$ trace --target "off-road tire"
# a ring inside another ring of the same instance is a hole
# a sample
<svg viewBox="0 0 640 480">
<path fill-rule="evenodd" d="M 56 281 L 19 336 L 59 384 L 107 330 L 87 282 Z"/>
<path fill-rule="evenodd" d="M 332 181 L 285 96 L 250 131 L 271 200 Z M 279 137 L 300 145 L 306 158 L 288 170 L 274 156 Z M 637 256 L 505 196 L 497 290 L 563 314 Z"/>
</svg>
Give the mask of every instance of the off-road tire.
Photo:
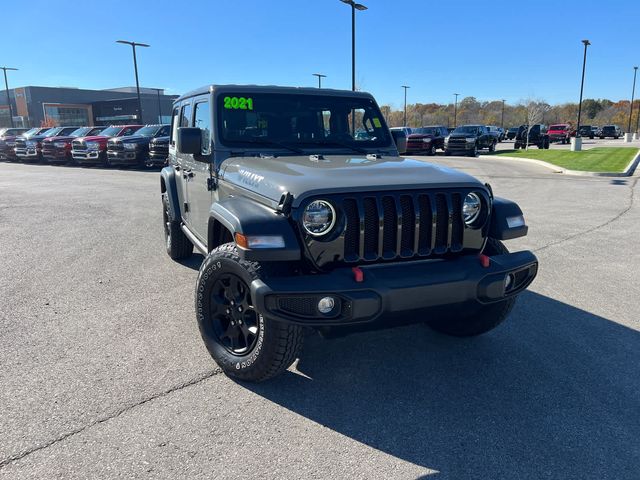
<svg viewBox="0 0 640 480">
<path fill-rule="evenodd" d="M 440 318 L 426 323 L 434 330 L 448 335 L 460 337 L 476 336 L 487 332 L 495 328 L 506 319 L 514 307 L 516 300 L 516 296 L 512 296 L 502 301 L 482 306 L 470 316 L 457 317 L 453 318 Z M 507 249 L 502 242 L 489 237 L 483 253 L 490 256 L 495 255 L 499 255 L 508 253 Z"/>
<path fill-rule="evenodd" d="M 254 308 L 258 326 L 256 338 L 250 350 L 241 354 L 234 354 L 225 346 L 216 333 L 212 311 L 226 299 L 214 294 L 214 287 L 223 275 L 231 274 L 243 281 L 248 288 L 253 280 L 266 278 L 275 271 L 274 267 L 260 262 L 247 261 L 240 258 L 237 247 L 234 243 L 227 243 L 220 246 L 208 254 L 199 271 L 195 295 L 196 316 L 202 338 L 209 353 L 226 375 L 243 381 L 258 382 L 264 381 L 276 376 L 288 368 L 298 356 L 303 343 L 303 329 L 299 326 L 289 324 L 267 318 Z"/>
<path fill-rule="evenodd" d="M 174 260 L 179 260 L 187 258 L 191 256 L 193 252 L 193 245 L 181 229 L 179 221 L 171 220 L 174 216 L 171 211 L 171 207 L 167 193 L 162 194 L 163 212 L 163 220 L 165 247 L 168 255 Z"/>
<path fill-rule="evenodd" d="M 472 149 L 468 154 L 468 156 L 473 157 L 477 157 L 478 155 L 478 149 L 477 145 L 474 145 L 473 151 Z"/>
<path fill-rule="evenodd" d="M 436 149 L 435 145 L 431 145 L 428 151 L 428 155 L 431 156 L 435 156 L 436 154 Z"/>
</svg>

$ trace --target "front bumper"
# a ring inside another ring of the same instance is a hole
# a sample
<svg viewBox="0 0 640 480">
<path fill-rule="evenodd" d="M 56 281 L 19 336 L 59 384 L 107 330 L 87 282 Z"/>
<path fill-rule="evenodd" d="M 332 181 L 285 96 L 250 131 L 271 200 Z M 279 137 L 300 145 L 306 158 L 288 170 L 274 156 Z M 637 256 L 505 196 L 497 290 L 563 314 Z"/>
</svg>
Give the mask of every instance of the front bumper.
<svg viewBox="0 0 640 480">
<path fill-rule="evenodd" d="M 550 141 L 553 142 L 562 141 L 564 140 L 565 141 L 569 140 L 569 136 L 568 138 L 567 135 L 561 134 L 550 134 L 549 137 Z"/>
<path fill-rule="evenodd" d="M 258 310 L 268 317 L 287 322 L 314 327 L 366 324 L 379 324 L 416 323 L 457 309 L 467 312 L 484 304 L 494 303 L 519 293 L 529 286 L 537 274 L 538 260 L 530 250 L 515 253 L 493 256 L 488 267 L 483 267 L 478 257 L 468 256 L 450 260 L 427 260 L 408 263 L 383 264 L 360 267 L 364 278 L 360 283 L 355 280 L 355 273 L 349 268 L 340 268 L 326 274 L 290 277 L 277 277 L 266 280 L 255 280 L 251 286 L 252 294 Z M 325 315 L 319 312 L 316 307 L 320 298 L 332 296 L 336 302 L 333 311 Z M 505 278 L 512 274 L 512 286 L 505 291 Z M 395 321 L 398 317 L 402 318 L 401 322 Z"/>
<path fill-rule="evenodd" d="M 71 156 L 70 151 L 65 150 L 56 148 L 57 149 L 51 149 L 43 150 L 43 160 L 49 163 L 65 163 L 71 160 Z"/>
<path fill-rule="evenodd" d="M 107 157 L 110 164 L 116 165 L 138 165 L 141 161 L 141 156 L 140 152 L 132 151 L 113 151 L 107 150 Z"/>
<path fill-rule="evenodd" d="M 464 144 L 462 143 L 455 143 L 453 144 L 449 143 L 445 144 L 445 150 L 448 151 L 452 152 L 463 151 L 463 152 L 472 151 L 476 145 L 476 143 L 474 142 L 465 142 Z"/>
<path fill-rule="evenodd" d="M 79 151 L 75 150 L 72 150 L 72 156 L 73 160 L 80 164 L 96 164 L 104 162 L 105 156 L 104 151 L 98 150 L 83 150 Z"/>
<path fill-rule="evenodd" d="M 15 153 L 16 157 L 20 160 L 27 161 L 37 160 L 37 159 L 41 158 L 41 153 L 39 149 L 35 148 L 15 148 Z"/>
</svg>

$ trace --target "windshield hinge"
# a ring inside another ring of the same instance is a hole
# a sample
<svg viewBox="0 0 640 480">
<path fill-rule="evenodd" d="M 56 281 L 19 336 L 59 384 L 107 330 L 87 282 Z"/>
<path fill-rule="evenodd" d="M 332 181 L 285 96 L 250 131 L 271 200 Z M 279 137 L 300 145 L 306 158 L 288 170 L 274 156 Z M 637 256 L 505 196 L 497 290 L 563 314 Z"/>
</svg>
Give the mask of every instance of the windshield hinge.
<svg viewBox="0 0 640 480">
<path fill-rule="evenodd" d="M 281 197 L 278 206 L 278 210 L 282 213 L 287 216 L 291 213 L 291 209 L 294 198 L 293 195 L 288 192 L 284 192 Z"/>
</svg>

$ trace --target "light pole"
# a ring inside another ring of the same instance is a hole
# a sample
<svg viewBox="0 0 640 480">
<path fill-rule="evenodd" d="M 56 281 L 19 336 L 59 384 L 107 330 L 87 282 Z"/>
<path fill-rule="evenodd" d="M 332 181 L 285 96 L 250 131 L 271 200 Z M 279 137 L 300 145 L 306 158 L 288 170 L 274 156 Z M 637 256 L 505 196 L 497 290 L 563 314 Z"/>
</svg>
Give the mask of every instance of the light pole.
<svg viewBox="0 0 640 480">
<path fill-rule="evenodd" d="M 354 0 L 339 0 L 342 2 L 351 6 L 352 14 L 352 91 L 356 91 L 355 68 L 355 9 L 362 11 L 367 10 L 367 7 L 359 3 L 354 2 Z"/>
<path fill-rule="evenodd" d="M 4 73 L 5 87 L 6 89 L 7 103 L 9 107 L 10 119 L 10 125 L 13 129 L 14 126 L 13 115 L 12 107 L 9 95 L 9 90 L 7 76 L 7 70 L 13 71 L 17 71 L 18 69 L 10 67 L 0 67 L 3 71 Z"/>
<path fill-rule="evenodd" d="M 162 124 L 162 116 L 161 103 L 160 92 L 164 90 L 162 89 L 156 88 L 152 88 L 157 92 L 158 110 L 159 114 L 158 115 L 159 120 L 159 124 Z"/>
<path fill-rule="evenodd" d="M 407 127 L 407 89 L 411 88 L 410 87 L 410 86 L 403 85 L 402 87 L 404 90 L 404 115 L 403 126 Z"/>
<path fill-rule="evenodd" d="M 634 68 L 634 77 L 632 91 L 630 110 L 628 125 L 627 133 L 631 133 L 631 122 L 633 110 L 634 95 L 635 93 L 636 76 L 638 68 L 636 65 Z"/>
<path fill-rule="evenodd" d="M 576 138 L 580 138 L 580 129 L 581 115 L 581 111 L 583 92 L 586 63 L 587 48 L 590 44 L 589 40 L 581 40 L 584 45 L 584 53 L 582 73 L 582 77 L 581 84 L 579 105 L 578 116 L 576 131 Z"/>
<path fill-rule="evenodd" d="M 321 74 L 317 73 L 312 74 L 312 75 L 317 77 L 318 79 L 318 88 L 322 88 L 321 85 L 321 80 L 322 78 L 326 78 L 326 75 Z"/>
<path fill-rule="evenodd" d="M 502 99 L 502 106 L 501 123 L 501 128 L 505 129 L 504 128 L 504 119 L 505 103 L 505 99 Z"/>
<path fill-rule="evenodd" d="M 131 41 L 119 40 L 115 42 L 132 46 L 134 66 L 136 84 L 138 107 L 138 121 L 142 123 L 142 112 L 140 92 L 138 76 L 137 64 L 136 51 L 136 46 L 145 47 L 150 47 L 150 45 L 142 43 L 133 42 Z"/>
<path fill-rule="evenodd" d="M 454 128 L 458 127 L 457 126 L 457 102 L 458 96 L 461 94 L 457 93 L 454 93 L 455 98 L 454 111 Z"/>
</svg>

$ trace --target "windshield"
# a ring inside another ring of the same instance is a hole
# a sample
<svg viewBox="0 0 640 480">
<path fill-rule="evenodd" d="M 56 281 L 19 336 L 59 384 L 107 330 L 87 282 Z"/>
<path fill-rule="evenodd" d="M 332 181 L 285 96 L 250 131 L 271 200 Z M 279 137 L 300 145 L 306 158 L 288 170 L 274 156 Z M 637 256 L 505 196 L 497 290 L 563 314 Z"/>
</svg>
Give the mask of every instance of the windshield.
<svg viewBox="0 0 640 480">
<path fill-rule="evenodd" d="M 91 127 L 81 127 L 71 132 L 69 136 L 74 137 L 81 137 L 86 135 L 91 129 Z"/>
<path fill-rule="evenodd" d="M 413 129 L 411 133 L 413 134 L 432 135 L 436 136 L 436 129 L 431 127 L 420 127 L 422 128 L 417 128 Z"/>
<path fill-rule="evenodd" d="M 256 149 L 256 143 L 272 147 L 282 147 L 294 150 L 298 147 L 312 148 L 318 145 L 335 148 L 345 148 L 355 150 L 371 147 L 387 147 L 391 145 L 391 139 L 379 109 L 372 99 L 335 96 L 269 93 L 248 94 L 243 95 L 226 94 L 218 96 L 219 134 L 222 143 L 237 146 Z"/>
<path fill-rule="evenodd" d="M 564 125 L 551 125 L 549 128 L 549 130 L 562 131 L 566 130 L 568 126 Z"/>
<path fill-rule="evenodd" d="M 509 128 L 509 132 L 517 132 L 518 130 L 518 128 L 516 127 L 511 127 L 513 128 Z"/>
<path fill-rule="evenodd" d="M 102 131 L 99 135 L 107 137 L 116 136 L 122 129 L 122 127 L 115 126 L 111 126 Z"/>
<path fill-rule="evenodd" d="M 33 128 L 23 133 L 23 136 L 28 137 L 35 135 L 42 130 L 39 128 Z"/>
<path fill-rule="evenodd" d="M 135 136 L 136 135 L 147 137 L 151 137 L 155 135 L 161 127 L 162 126 L 146 126 L 142 128 L 135 132 Z"/>
<path fill-rule="evenodd" d="M 478 127 L 476 126 L 460 126 L 462 127 L 458 127 L 452 132 L 455 134 L 477 134 L 478 132 Z"/>
<path fill-rule="evenodd" d="M 44 133 L 44 137 L 47 138 L 55 136 L 57 136 L 63 129 L 59 127 L 57 127 L 49 130 Z"/>
</svg>

